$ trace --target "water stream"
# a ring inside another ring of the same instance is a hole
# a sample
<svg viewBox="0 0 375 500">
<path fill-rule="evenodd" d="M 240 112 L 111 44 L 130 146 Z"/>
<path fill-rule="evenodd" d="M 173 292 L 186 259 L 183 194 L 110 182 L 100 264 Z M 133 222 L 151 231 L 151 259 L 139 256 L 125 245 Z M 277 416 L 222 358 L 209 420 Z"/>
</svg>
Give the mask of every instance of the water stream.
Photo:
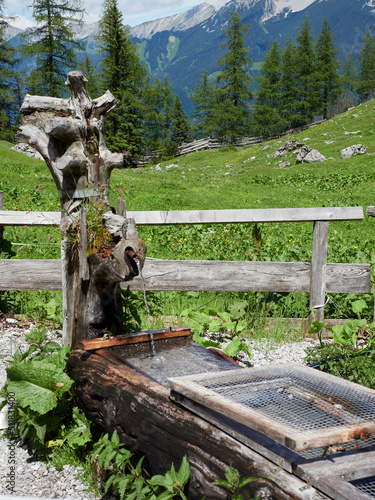
<svg viewBox="0 0 375 500">
<path fill-rule="evenodd" d="M 146 306 L 147 314 L 148 319 L 150 316 L 150 311 L 147 299 L 146 292 L 145 282 L 143 276 L 139 259 L 137 257 L 135 260 L 136 262 L 140 278 L 141 278 L 143 289 L 144 301 Z M 152 332 L 149 333 L 150 337 L 150 341 L 152 356 L 155 356 L 155 344 L 153 334 Z"/>
</svg>

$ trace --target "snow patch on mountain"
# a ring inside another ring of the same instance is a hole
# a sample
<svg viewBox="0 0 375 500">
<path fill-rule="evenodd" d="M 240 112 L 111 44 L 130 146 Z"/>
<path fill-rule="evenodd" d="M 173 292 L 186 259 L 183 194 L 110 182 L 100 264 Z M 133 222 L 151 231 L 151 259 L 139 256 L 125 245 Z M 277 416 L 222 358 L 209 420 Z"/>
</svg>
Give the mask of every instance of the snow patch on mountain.
<svg viewBox="0 0 375 500">
<path fill-rule="evenodd" d="M 131 28 L 131 34 L 133 37 L 150 39 L 155 33 L 163 31 L 181 31 L 186 30 L 204 21 L 215 13 L 216 9 L 214 6 L 207 3 L 203 3 L 181 13 L 171 16 L 144 23 Z"/>
<path fill-rule="evenodd" d="M 266 0 L 266 4 L 264 17 L 261 19 L 264 21 L 273 17 L 279 14 L 283 13 L 287 14 L 291 12 L 298 12 L 303 10 L 316 1 L 320 0 Z M 371 3 L 375 0 L 370 0 Z"/>
</svg>

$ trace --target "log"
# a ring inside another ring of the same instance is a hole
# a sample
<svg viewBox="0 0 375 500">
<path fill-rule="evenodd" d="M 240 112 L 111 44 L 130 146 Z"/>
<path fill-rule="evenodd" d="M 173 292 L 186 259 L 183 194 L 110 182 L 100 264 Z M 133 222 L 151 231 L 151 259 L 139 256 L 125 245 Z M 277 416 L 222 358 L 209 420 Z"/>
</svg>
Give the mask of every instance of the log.
<svg viewBox="0 0 375 500">
<path fill-rule="evenodd" d="M 282 469 L 245 445 L 208 422 L 172 401 L 169 397 L 169 390 L 140 371 L 135 369 L 106 348 L 91 354 L 86 351 L 74 350 L 68 362 L 68 372 L 75 381 L 75 394 L 82 409 L 106 432 L 111 433 L 116 429 L 122 441 L 134 452 L 139 452 L 146 456 L 144 464 L 151 474 L 163 474 L 170 468 L 172 461 L 178 468 L 184 455 L 190 461 L 191 473 L 188 489 L 188 500 L 218 500 L 227 498 L 227 493 L 217 486 L 212 485 L 213 481 L 224 478 L 225 468 L 231 465 L 239 470 L 241 477 L 252 476 L 262 479 L 249 484 L 242 490 L 246 498 L 252 498 L 260 494 L 283 500 L 306 499 L 322 499 L 327 497 L 311 487 L 307 487 L 305 482 Z"/>
</svg>

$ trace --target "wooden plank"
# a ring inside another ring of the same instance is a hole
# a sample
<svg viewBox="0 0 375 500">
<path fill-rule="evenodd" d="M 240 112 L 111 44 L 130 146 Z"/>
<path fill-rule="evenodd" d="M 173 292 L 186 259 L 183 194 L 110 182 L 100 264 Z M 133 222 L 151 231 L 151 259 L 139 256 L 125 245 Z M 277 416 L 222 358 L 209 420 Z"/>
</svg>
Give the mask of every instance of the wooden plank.
<svg viewBox="0 0 375 500">
<path fill-rule="evenodd" d="M 363 207 L 317 207 L 315 208 L 299 208 L 265 209 L 221 210 L 214 210 L 166 211 L 128 211 L 127 216 L 135 219 L 137 225 L 213 224 L 269 222 L 308 222 L 319 220 L 323 221 L 344 220 L 363 220 Z M 34 212 L 0 211 L 0 225 L 59 225 L 61 215 L 60 212 Z"/>
<path fill-rule="evenodd" d="M 142 272 L 147 290 L 152 291 L 182 290 L 209 291 L 260 291 L 283 292 L 310 292 L 310 273 L 311 265 L 307 263 L 292 262 L 284 263 L 274 262 L 242 261 L 163 261 L 147 261 Z M 371 293 L 371 269 L 369 264 L 327 264 L 326 289 L 327 293 Z M 125 289 L 129 286 L 131 290 L 143 290 L 142 280 L 138 277 L 121 285 Z"/>
<path fill-rule="evenodd" d="M 315 208 L 294 208 L 272 209 L 215 210 L 193 211 L 169 211 L 159 212 L 155 211 L 139 212 L 128 212 L 128 217 L 133 217 L 138 225 L 164 225 L 187 224 L 213 224 L 269 222 L 298 222 L 344 220 L 363 220 L 363 207 L 317 207 Z"/>
<path fill-rule="evenodd" d="M 6 226 L 36 226 L 40 225 L 43 226 L 58 225 L 60 224 L 61 214 L 60 212 L 42 212 L 20 211 L 8 211 L 0 210 L 0 224 Z"/>
<path fill-rule="evenodd" d="M 314 223 L 311 265 L 310 294 L 310 311 L 314 311 L 311 314 L 311 321 L 317 320 L 322 322 L 324 318 L 325 291 L 326 287 L 326 275 L 327 253 L 328 231 L 328 222 L 317 221 Z"/>
<path fill-rule="evenodd" d="M 229 435 L 263 456 L 279 467 L 291 473 L 293 472 L 294 464 L 303 461 L 300 456 L 277 443 L 273 440 L 262 434 L 222 415 L 172 390 L 170 396 L 172 400 L 190 410 L 195 414 L 203 418 L 225 432 Z"/>
<path fill-rule="evenodd" d="M 84 339 L 78 342 L 74 348 L 86 350 L 94 350 L 98 349 L 144 342 L 150 342 L 152 333 L 154 341 L 179 337 L 186 337 L 191 335 L 191 329 L 182 325 L 181 327 L 173 327 L 169 329 L 156 330 L 152 330 L 120 335 L 113 337 L 104 337 L 92 339 Z"/>
<path fill-rule="evenodd" d="M 61 260 L 58 259 L 54 260 L 14 259 L 0 260 L 0 290 L 62 290 L 62 273 Z"/>
<path fill-rule="evenodd" d="M 373 448 L 366 450 L 359 450 L 353 451 L 346 455 L 335 456 L 333 460 L 322 460 L 306 464 L 301 464 L 297 466 L 295 472 L 297 476 L 315 486 L 335 500 L 364 500 L 372 498 L 353 485 L 346 481 L 351 481 L 371 477 L 375 475 L 375 452 Z"/>
<path fill-rule="evenodd" d="M 319 487 L 319 490 L 328 495 L 330 499 L 337 500 L 373 500 L 373 496 L 368 495 L 353 485 L 339 478 L 340 477 L 328 476 L 329 477 L 323 476 L 325 477 L 320 477 L 313 481 L 311 485 Z"/>
<path fill-rule="evenodd" d="M 309 292 L 310 264 L 306 263 L 250 262 L 206 261 L 147 261 L 142 271 L 147 291 L 195 290 L 200 291 L 238 291 Z M 61 274 L 61 260 L 51 260 L 5 259 L 0 261 L 0 289 L 5 290 L 62 289 Z M 327 264 L 327 278 L 326 291 L 330 293 L 370 293 L 371 289 L 370 272 L 370 265 L 364 264 Z M 121 284 L 121 288 L 142 291 L 143 287 L 140 276 Z"/>
<path fill-rule="evenodd" d="M 321 394 L 318 398 L 314 392 L 306 389 L 306 384 L 301 385 L 305 390 L 301 392 L 305 401 L 306 408 L 316 408 L 315 399 L 323 398 L 325 393 L 323 387 L 329 386 L 329 393 L 333 399 L 337 387 L 337 394 L 341 394 L 344 390 L 358 400 L 356 404 L 366 396 L 366 404 L 370 406 L 370 400 L 375 406 L 375 391 L 322 372 L 316 372 L 312 369 L 301 365 L 287 364 L 272 368 L 266 367 L 247 369 L 230 373 L 220 372 L 171 378 L 167 381 L 172 390 L 210 409 L 268 436 L 268 437 L 293 450 L 299 451 L 367 438 L 375 435 L 375 420 L 363 417 L 361 421 L 357 419 L 355 423 L 333 423 L 325 428 L 311 429 L 299 429 L 289 426 L 279 419 L 268 415 L 247 404 L 242 404 L 241 399 L 225 397 L 216 389 L 203 386 L 205 380 L 215 380 L 215 384 L 233 387 L 238 397 L 238 390 L 243 391 L 243 396 L 248 400 L 252 392 L 252 380 L 256 381 L 260 378 L 269 379 L 275 376 L 284 377 L 284 381 L 280 386 L 281 391 L 287 390 L 288 384 L 288 377 L 293 377 L 298 381 L 298 376 L 310 381 L 313 376 Z M 274 412 L 284 411 L 285 397 L 283 401 L 278 400 Z M 334 413 L 339 414 L 340 410 L 331 403 L 332 410 L 326 409 L 325 414 Z M 243 390 L 241 384 L 246 384 Z"/>
</svg>

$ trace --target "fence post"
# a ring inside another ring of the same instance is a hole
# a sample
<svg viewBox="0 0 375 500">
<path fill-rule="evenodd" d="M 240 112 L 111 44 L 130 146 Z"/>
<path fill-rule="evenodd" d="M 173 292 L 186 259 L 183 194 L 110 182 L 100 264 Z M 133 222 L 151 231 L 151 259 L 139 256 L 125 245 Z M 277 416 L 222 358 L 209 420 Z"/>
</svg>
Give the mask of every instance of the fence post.
<svg viewBox="0 0 375 500">
<path fill-rule="evenodd" d="M 328 229 L 328 222 L 320 221 L 315 221 L 313 231 L 312 255 L 311 264 L 310 287 L 310 325 L 314 320 L 323 321 L 324 319 L 325 287 L 326 275 L 327 253 Z"/>
</svg>

